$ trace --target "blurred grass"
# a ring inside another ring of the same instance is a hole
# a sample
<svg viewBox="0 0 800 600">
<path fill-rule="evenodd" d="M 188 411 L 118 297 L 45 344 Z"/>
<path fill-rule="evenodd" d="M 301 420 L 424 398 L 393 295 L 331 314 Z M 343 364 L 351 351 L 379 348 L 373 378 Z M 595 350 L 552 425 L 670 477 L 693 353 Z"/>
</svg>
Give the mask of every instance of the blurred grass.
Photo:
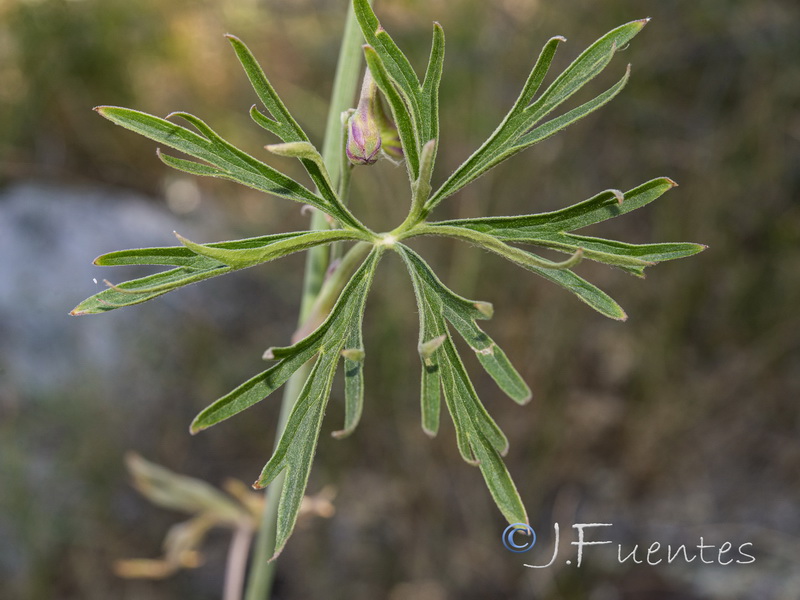
<svg viewBox="0 0 800 600">
<path fill-rule="evenodd" d="M 590 264 L 581 269 L 622 303 L 631 317 L 627 324 L 610 323 L 548 284 L 472 249 L 433 240 L 419 242 L 451 286 L 464 295 L 494 302 L 497 314 L 488 328 L 532 385 L 535 402 L 522 409 L 507 401 L 474 369 L 477 388 L 511 441 L 509 464 L 538 532 L 560 523 L 600 520 L 620 524 L 629 546 L 659 538 L 668 523 L 677 543 L 694 543 L 701 533 L 756 543 L 757 565 L 701 578 L 702 568 L 647 570 L 596 563 L 580 571 L 562 566 L 533 574 L 498 546 L 503 524 L 478 474 L 459 459 L 451 426 L 429 441 L 418 427 L 416 317 L 411 290 L 396 260 L 385 261 L 367 311 L 367 406 L 360 430 L 344 443 L 322 438 L 309 491 L 331 482 L 339 488 L 336 517 L 298 530 L 279 563 L 280 598 L 346 597 L 437 600 L 441 598 L 792 598 L 791 575 L 800 540 L 799 494 L 800 290 L 800 6 L 790 0 L 641 2 L 380 0 L 376 10 L 419 69 L 427 58 L 431 20 L 440 20 L 447 34 L 439 181 L 481 142 L 511 105 L 541 46 L 553 34 L 568 37 L 555 66 L 563 66 L 597 36 L 622 22 L 649 15 L 655 19 L 609 69 L 608 82 L 630 61 L 634 70 L 630 86 L 607 108 L 496 169 L 441 207 L 441 217 L 547 210 L 574 202 L 609 187 L 624 189 L 665 174 L 682 184 L 655 205 L 602 229 L 631 241 L 686 240 L 710 245 L 701 256 L 652 269 L 646 282 Z M 234 32 L 249 44 L 292 111 L 318 142 L 323 123 L 345 3 L 316 0 L 234 1 L 8 0 L 0 6 L 0 178 L 6 183 L 32 178 L 133 187 L 161 199 L 168 176 L 150 143 L 110 125 L 88 110 L 96 104 L 120 104 L 160 114 L 183 108 L 197 114 L 256 155 L 267 140 L 245 115 L 254 98 L 222 34 Z M 262 348 L 282 341 L 266 338 L 255 309 L 227 333 L 198 318 L 185 358 L 172 357 L 169 376 L 144 410 L 109 402 L 109 383 L 86 384 L 51 398 L 16 398 L 20 392 L 7 389 L 0 432 L 1 520 L 16 521 L 19 538 L 0 541 L 0 573 L 14 598 L 217 598 L 224 538 L 210 552 L 218 564 L 153 585 L 115 580 L 109 566 L 119 557 L 158 555 L 159 538 L 174 517 L 146 504 L 130 491 L 122 471 L 122 453 L 131 448 L 174 469 L 220 482 L 225 476 L 254 477 L 270 450 L 276 411 L 269 401 L 249 419 L 235 420 L 190 441 L 184 428 L 199 407 L 255 371 Z M 253 235 L 303 223 L 295 206 L 206 179 L 199 186 L 225 210 L 235 232 Z M 353 205 L 371 226 L 387 226 L 405 215 L 407 197 L 403 169 L 381 164 L 357 173 Z M 298 292 L 297 260 L 257 271 L 285 296 Z M 36 461 L 52 455 L 74 488 L 52 493 Z M 343 409 L 334 402 L 326 429 L 336 429 Z M 242 306 L 268 305 L 270 298 L 244 296 Z M 714 585 L 758 580 L 723 594 Z"/>
</svg>

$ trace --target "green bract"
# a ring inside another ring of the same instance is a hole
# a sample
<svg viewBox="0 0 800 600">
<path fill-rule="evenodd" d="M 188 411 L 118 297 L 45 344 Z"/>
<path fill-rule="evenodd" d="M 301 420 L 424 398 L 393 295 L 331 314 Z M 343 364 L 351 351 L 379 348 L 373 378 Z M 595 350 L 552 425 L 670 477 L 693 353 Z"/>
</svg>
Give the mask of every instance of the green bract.
<svg viewBox="0 0 800 600">
<path fill-rule="evenodd" d="M 254 486 L 265 487 L 285 469 L 286 477 L 278 510 L 276 555 L 292 532 L 307 481 L 334 375 L 340 362 L 344 362 L 346 411 L 344 427 L 333 435 L 343 438 L 354 430 L 362 412 L 364 352 L 361 327 L 365 303 L 377 265 L 385 251 L 397 251 L 406 265 L 413 284 L 420 315 L 419 353 L 422 365 L 421 391 L 422 427 L 428 435 L 437 434 L 442 396 L 455 426 L 460 453 L 466 461 L 479 467 L 502 514 L 512 523 L 528 522 L 524 507 L 502 459 L 509 442 L 479 400 L 451 336 L 454 329 L 464 339 L 501 390 L 521 405 L 530 400 L 531 392 L 502 350 L 476 323 L 493 315 L 491 304 L 463 298 L 445 286 L 422 257 L 407 246 L 405 241 L 424 234 L 452 237 L 493 252 L 569 290 L 594 309 L 611 318 L 625 320 L 626 314 L 612 298 L 571 270 L 583 258 L 605 263 L 641 277 L 646 266 L 699 253 L 705 246 L 689 243 L 631 244 L 572 233 L 577 230 L 640 208 L 675 186 L 669 178 L 657 178 L 628 191 L 608 190 L 567 208 L 548 213 L 503 217 L 485 217 L 435 222 L 428 219 L 434 208 L 497 164 L 596 110 L 617 95 L 628 81 L 629 66 L 619 82 L 590 101 L 553 117 L 552 113 L 607 66 L 616 52 L 640 31 L 648 20 L 634 21 L 614 29 L 589 47 L 542 92 L 538 93 L 562 37 L 552 38 L 544 47 L 516 102 L 489 139 L 434 191 L 431 184 L 439 136 L 438 91 L 444 56 L 444 33 L 435 23 L 429 65 L 421 82 L 402 51 L 380 25 L 367 0 L 354 0 L 354 10 L 367 44 L 363 46 L 366 62 L 393 115 L 410 179 L 410 213 L 394 231 L 376 234 L 348 210 L 343 197 L 350 166 L 344 160 L 342 173 L 328 173 L 319 152 L 283 104 L 247 47 L 237 37 L 228 37 L 265 111 L 254 106 L 249 113 L 254 121 L 282 141 L 266 147 L 271 153 L 299 158 L 316 187 L 315 192 L 228 143 L 201 120 L 187 113 L 173 113 L 195 129 L 126 108 L 100 107 L 96 111 L 110 120 L 197 160 L 157 153 L 167 165 L 192 174 L 225 178 L 265 192 L 315 207 L 329 216 L 334 227 L 321 231 L 300 231 L 211 244 L 199 244 L 180 237 L 181 246 L 127 250 L 103 255 L 94 261 L 99 265 L 167 265 L 169 270 L 109 287 L 81 303 L 72 314 L 95 314 L 143 302 L 183 286 L 324 244 L 354 242 L 325 284 L 297 343 L 268 350 L 264 357 L 277 362 L 200 412 L 190 427 L 194 433 L 228 419 L 270 395 L 308 361 L 315 362 L 273 454 Z M 566 260 L 556 263 L 529 251 L 531 245 L 568 253 Z"/>
</svg>

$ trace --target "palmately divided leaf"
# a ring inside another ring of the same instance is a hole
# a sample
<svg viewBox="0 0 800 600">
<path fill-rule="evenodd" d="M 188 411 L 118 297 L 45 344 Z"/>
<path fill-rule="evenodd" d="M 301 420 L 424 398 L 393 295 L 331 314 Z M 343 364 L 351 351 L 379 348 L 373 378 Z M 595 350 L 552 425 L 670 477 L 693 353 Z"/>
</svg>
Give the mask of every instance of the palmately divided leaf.
<svg viewBox="0 0 800 600">
<path fill-rule="evenodd" d="M 360 420 L 364 401 L 364 356 L 362 325 L 366 299 L 378 262 L 387 246 L 399 253 L 411 276 L 420 317 L 419 352 L 422 365 L 420 392 L 423 431 L 432 436 L 439 430 L 442 395 L 455 427 L 458 449 L 464 460 L 479 467 L 496 504 L 509 523 L 527 523 L 528 516 L 502 458 L 509 442 L 479 398 L 452 338 L 450 325 L 465 339 L 484 368 L 504 392 L 521 405 L 530 400 L 531 391 L 500 348 L 476 323 L 492 317 L 492 304 L 463 298 L 445 286 L 423 259 L 400 241 L 419 235 L 443 235 L 466 241 L 499 255 L 559 285 L 609 318 L 625 320 L 626 314 L 611 297 L 570 270 L 585 257 L 643 276 L 646 266 L 698 253 L 705 247 L 688 243 L 632 244 L 571 233 L 646 205 L 676 184 L 667 178 L 652 180 L 624 194 L 614 189 L 562 210 L 522 216 L 461 219 L 429 224 L 425 218 L 436 205 L 509 157 L 554 134 L 606 104 L 623 89 L 631 71 L 603 93 L 569 111 L 548 116 L 599 74 L 648 21 L 643 19 L 620 26 L 594 42 L 540 94 L 540 90 L 562 37 L 553 38 L 546 43 L 513 107 L 493 133 L 432 195 L 430 183 L 439 141 L 439 92 L 445 48 L 444 30 L 435 22 L 429 59 L 422 83 L 400 48 L 378 22 L 368 0 L 353 0 L 353 9 L 367 44 L 363 48 L 368 68 L 392 110 L 411 182 L 412 206 L 406 221 L 393 231 L 378 237 L 353 216 L 340 197 L 348 187 L 349 170 L 328 174 L 325 161 L 287 109 L 247 46 L 235 36 L 227 36 L 266 112 L 250 108 L 252 120 L 284 142 L 265 146 L 271 153 L 299 158 L 319 192 L 315 192 L 232 145 L 196 116 L 176 112 L 164 119 L 129 109 L 105 106 L 95 109 L 111 121 L 197 160 L 157 153 L 166 165 L 189 174 L 229 179 L 258 190 L 313 206 L 338 221 L 344 229 L 304 231 L 202 245 L 178 236 L 184 246 L 127 250 L 98 256 L 97 265 L 151 265 L 172 267 L 166 271 L 114 285 L 79 304 L 72 314 L 98 313 L 148 300 L 183 286 L 324 244 L 359 241 L 327 279 L 306 320 L 290 346 L 269 348 L 264 357 L 278 362 L 208 406 L 192 421 L 191 433 L 197 433 L 239 413 L 266 398 L 306 364 L 314 363 L 271 456 L 253 487 L 264 487 L 277 479 L 282 488 L 277 510 L 276 556 L 281 552 L 295 525 L 307 483 L 339 359 L 344 365 L 345 411 L 344 428 L 332 433 L 337 439 L 351 434 Z M 570 254 L 566 261 L 554 262 L 512 244 L 530 244 Z M 176 115 L 193 126 L 193 130 L 167 120 Z"/>
</svg>

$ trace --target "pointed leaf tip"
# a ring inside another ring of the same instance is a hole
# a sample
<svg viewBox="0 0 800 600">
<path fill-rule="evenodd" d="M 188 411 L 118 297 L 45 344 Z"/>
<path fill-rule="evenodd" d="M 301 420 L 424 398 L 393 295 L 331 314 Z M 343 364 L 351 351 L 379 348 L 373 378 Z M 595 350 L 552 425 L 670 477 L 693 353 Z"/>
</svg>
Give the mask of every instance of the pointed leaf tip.
<svg viewBox="0 0 800 600">
<path fill-rule="evenodd" d="M 365 356 L 364 350 L 356 348 L 350 349 L 345 349 L 341 351 L 341 355 L 345 358 L 354 362 L 360 362 L 364 360 Z"/>
<path fill-rule="evenodd" d="M 419 349 L 419 353 L 422 358 L 430 358 L 433 354 L 443 343 L 447 336 L 446 334 L 442 334 L 420 345 Z"/>
<path fill-rule="evenodd" d="M 622 205 L 624 201 L 624 193 L 621 191 L 617 189 L 609 189 L 608 192 L 613 194 L 617 200 L 618 205 Z"/>
<path fill-rule="evenodd" d="M 186 116 L 192 116 L 190 115 L 184 111 L 173 111 L 166 115 L 164 118 L 166 120 L 172 119 L 173 117 L 177 117 L 182 118 L 186 120 Z"/>
<path fill-rule="evenodd" d="M 265 145 L 264 148 L 270 152 L 279 156 L 302 158 L 322 162 L 321 156 L 317 150 L 310 142 L 302 141 L 295 141 L 291 142 L 279 143 Z"/>
<path fill-rule="evenodd" d="M 492 303 L 479 301 L 474 303 L 474 307 L 482 314 L 488 319 L 492 318 L 494 313 L 494 309 Z"/>
</svg>

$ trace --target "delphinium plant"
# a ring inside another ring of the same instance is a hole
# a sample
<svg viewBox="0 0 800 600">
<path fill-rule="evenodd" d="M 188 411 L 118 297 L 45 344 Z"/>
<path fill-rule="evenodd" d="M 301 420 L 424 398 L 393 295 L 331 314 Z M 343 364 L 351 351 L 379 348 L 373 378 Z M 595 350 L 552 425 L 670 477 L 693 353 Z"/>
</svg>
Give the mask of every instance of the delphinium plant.
<svg viewBox="0 0 800 600">
<path fill-rule="evenodd" d="M 380 24 L 367 0 L 353 0 L 339 64 L 325 144 L 321 153 L 281 100 L 247 46 L 236 37 L 227 36 L 261 104 L 250 109 L 251 119 L 278 140 L 265 147 L 270 153 L 299 159 L 313 184 L 313 188 L 287 176 L 234 146 L 196 116 L 180 111 L 164 119 L 127 108 L 101 106 L 95 110 L 105 118 L 189 157 L 183 158 L 158 150 L 158 157 L 170 167 L 195 175 L 222 178 L 314 208 L 311 229 L 203 245 L 178 235 L 179 246 L 116 251 L 96 258 L 96 265 L 155 265 L 169 268 L 149 276 L 116 284 L 78 304 L 73 315 L 96 314 L 145 302 L 186 285 L 264 263 L 299 251 L 310 251 L 299 328 L 292 345 L 268 348 L 263 357 L 273 364 L 203 410 L 190 425 L 192 434 L 222 422 L 269 396 L 288 381 L 276 448 L 253 487 L 270 487 L 248 598 L 263 597 L 272 576 L 259 564 L 282 550 L 293 530 L 307 483 L 335 373 L 341 363 L 344 372 L 345 422 L 333 435 L 343 439 L 357 427 L 363 407 L 365 355 L 362 326 L 365 303 L 378 265 L 387 251 L 399 254 L 413 283 L 419 315 L 420 396 L 422 429 L 432 437 L 438 432 L 442 400 L 454 424 L 462 459 L 480 469 L 495 503 L 509 523 L 527 523 L 526 511 L 502 458 L 509 441 L 482 405 L 454 342 L 454 334 L 463 338 L 501 390 L 520 405 L 529 402 L 532 393 L 501 349 L 477 323 L 494 315 L 491 303 L 463 298 L 447 286 L 409 242 L 420 236 L 447 236 L 485 249 L 564 288 L 604 316 L 624 321 L 626 312 L 607 294 L 572 270 L 583 260 L 602 262 L 641 278 L 648 266 L 700 252 L 705 247 L 691 243 L 630 244 L 574 232 L 645 206 L 675 186 L 669 178 L 654 179 L 625 192 L 611 188 L 569 207 L 545 213 L 435 221 L 435 209 L 496 165 L 583 118 L 613 99 L 628 82 L 630 66 L 613 86 L 586 102 L 563 112 L 561 106 L 609 65 L 616 53 L 643 29 L 648 19 L 629 22 L 603 35 L 542 90 L 544 79 L 563 36 L 547 41 L 516 101 L 489 138 L 438 185 L 432 185 L 439 141 L 439 90 L 445 47 L 443 28 L 435 22 L 429 62 L 421 79 L 401 50 Z M 406 219 L 390 232 L 373 232 L 347 206 L 349 183 L 354 166 L 373 164 L 381 155 L 403 164 L 408 176 L 410 206 Z M 361 47 L 366 64 L 358 106 L 347 111 L 359 76 L 358 28 L 366 43 Z M 565 253 L 565 260 L 554 261 L 532 252 L 533 246 Z M 342 255 L 334 261 L 328 249 L 333 245 Z"/>
</svg>

